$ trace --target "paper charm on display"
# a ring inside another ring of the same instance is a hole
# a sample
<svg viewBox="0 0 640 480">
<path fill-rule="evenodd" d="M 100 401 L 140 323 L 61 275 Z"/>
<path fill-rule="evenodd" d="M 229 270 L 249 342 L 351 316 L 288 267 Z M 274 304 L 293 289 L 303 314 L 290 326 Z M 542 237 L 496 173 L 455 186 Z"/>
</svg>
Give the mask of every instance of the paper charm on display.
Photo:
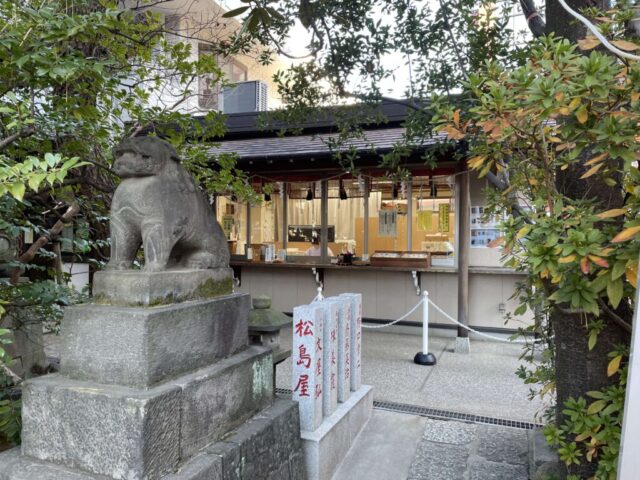
<svg viewBox="0 0 640 480">
<path fill-rule="evenodd" d="M 417 227 L 419 231 L 432 231 L 432 210 L 419 210 L 417 213 Z"/>
<path fill-rule="evenodd" d="M 378 214 L 379 218 L 379 236 L 386 237 L 397 237 L 397 212 L 388 210 L 379 210 Z"/>
<path fill-rule="evenodd" d="M 449 204 L 439 204 L 439 213 L 438 232 L 449 232 L 450 227 L 449 224 L 449 216 L 450 208 Z"/>
</svg>

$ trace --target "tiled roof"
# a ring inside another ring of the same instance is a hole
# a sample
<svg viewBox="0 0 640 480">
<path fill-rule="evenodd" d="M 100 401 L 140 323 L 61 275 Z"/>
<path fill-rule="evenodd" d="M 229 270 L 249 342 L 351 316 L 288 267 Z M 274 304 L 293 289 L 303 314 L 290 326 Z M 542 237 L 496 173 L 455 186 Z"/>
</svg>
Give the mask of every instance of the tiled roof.
<svg viewBox="0 0 640 480">
<path fill-rule="evenodd" d="M 240 159 L 266 159 L 321 155 L 327 155 L 333 152 L 330 146 L 331 140 L 337 140 L 339 135 L 335 133 L 323 133 L 319 134 L 279 137 L 261 137 L 246 139 L 224 141 L 209 150 L 210 154 L 215 155 L 227 153 L 236 153 Z M 351 145 L 359 152 L 375 149 L 379 153 L 390 151 L 396 143 L 402 141 L 405 133 L 405 128 L 382 128 L 373 130 L 366 130 L 363 138 L 350 139 L 347 144 L 341 146 L 339 150 L 346 151 Z M 438 134 L 423 142 L 414 144 L 415 148 L 423 147 L 441 142 L 446 139 L 446 134 Z"/>
</svg>

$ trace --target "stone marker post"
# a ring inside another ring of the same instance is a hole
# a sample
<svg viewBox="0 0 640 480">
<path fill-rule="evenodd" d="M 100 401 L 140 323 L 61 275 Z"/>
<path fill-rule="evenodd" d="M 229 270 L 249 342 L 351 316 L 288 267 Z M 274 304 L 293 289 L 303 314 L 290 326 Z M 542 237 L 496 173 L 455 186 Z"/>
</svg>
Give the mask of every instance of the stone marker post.
<svg viewBox="0 0 640 480">
<path fill-rule="evenodd" d="M 319 427 L 323 418 L 323 400 L 322 396 L 323 382 L 323 331 L 324 309 L 316 304 L 294 307 L 293 316 L 293 333 L 292 362 L 293 366 L 292 389 L 292 398 L 299 403 L 300 417 L 300 426 L 302 430 L 312 431 Z"/>
<path fill-rule="evenodd" d="M 328 303 L 335 302 L 339 306 L 338 329 L 338 372 L 337 376 L 338 382 L 338 402 L 344 402 L 349 398 L 350 394 L 351 350 L 351 334 L 350 321 L 352 313 L 352 303 L 349 298 L 336 296 L 328 298 L 324 301 Z"/>
<path fill-rule="evenodd" d="M 323 343 L 323 362 L 324 366 L 323 379 L 323 413 L 325 417 L 330 416 L 335 410 L 337 406 L 338 396 L 337 383 L 338 367 L 337 363 L 338 327 L 338 321 L 340 313 L 339 305 L 335 302 L 320 302 L 316 304 L 323 308 L 324 314 Z"/>
<path fill-rule="evenodd" d="M 346 293 L 339 296 L 351 299 L 351 309 L 352 313 L 350 326 L 351 332 L 350 338 L 351 340 L 351 361 L 350 384 L 351 391 L 357 391 L 361 386 L 361 368 L 362 346 L 362 295 L 359 293 Z"/>
<path fill-rule="evenodd" d="M 345 457 L 371 415 L 373 404 L 372 386 L 361 385 L 361 344 L 362 294 L 344 294 L 320 300 L 315 300 L 312 304 L 294 308 L 293 353 L 293 398 L 300 402 L 301 432 L 304 447 L 308 480 L 331 480 L 339 464 Z M 314 398 L 311 394 L 317 386 L 310 382 L 319 380 L 310 373 L 314 361 L 318 361 L 321 356 L 323 360 L 323 398 Z M 324 338 L 322 342 L 317 341 L 321 331 Z M 309 348 L 316 353 L 317 357 L 308 354 Z M 322 318 L 322 327 L 317 326 Z M 324 413 L 323 419 L 320 412 Z"/>
</svg>

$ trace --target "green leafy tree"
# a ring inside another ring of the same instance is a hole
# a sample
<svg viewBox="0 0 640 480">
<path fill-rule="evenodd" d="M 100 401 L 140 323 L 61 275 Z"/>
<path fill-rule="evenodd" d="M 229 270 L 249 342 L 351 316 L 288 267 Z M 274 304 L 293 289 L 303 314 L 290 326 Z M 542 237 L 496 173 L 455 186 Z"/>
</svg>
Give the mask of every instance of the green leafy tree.
<svg viewBox="0 0 640 480">
<path fill-rule="evenodd" d="M 165 1 L 76 0 L 72 2 L 21 0 L 0 0 L 0 208 L 0 230 L 19 240 L 25 231 L 34 231 L 36 241 L 30 250 L 20 246 L 15 259 L 3 266 L 2 277 L 11 277 L 11 281 L 0 283 L 0 320 L 6 320 L 28 310 L 44 319 L 54 320 L 59 317 L 60 306 L 71 302 L 60 267 L 60 239 L 54 235 L 77 214 L 76 231 L 81 230 L 74 240 L 73 253 L 99 269 L 107 258 L 109 249 L 107 215 L 111 197 L 118 180 L 110 169 L 113 147 L 124 138 L 142 134 L 161 134 L 179 149 L 185 163 L 209 192 L 235 190 L 239 196 L 252 197 L 242 172 L 236 170 L 234 158 L 228 155 L 213 165 L 206 156 L 207 143 L 224 131 L 223 117 L 214 111 L 197 122 L 181 108 L 195 95 L 194 88 L 200 76 L 206 74 L 215 81 L 225 82 L 216 60 L 239 52 L 246 53 L 252 48 L 227 31 L 216 33 L 217 25 L 200 25 L 200 33 L 207 29 L 215 34 L 198 37 L 198 42 L 208 44 L 211 56 L 192 55 L 191 42 L 167 41 L 167 28 L 162 17 L 148 7 L 160 8 Z M 12 442 L 18 441 L 19 430 L 16 426 L 18 407 L 12 389 L 22 380 L 11 371 L 11 360 L 2 349 L 0 356 L 0 432 Z M 19 275 L 28 278 L 28 283 L 17 283 Z M 57 221 L 60 228 L 51 228 Z"/>
</svg>

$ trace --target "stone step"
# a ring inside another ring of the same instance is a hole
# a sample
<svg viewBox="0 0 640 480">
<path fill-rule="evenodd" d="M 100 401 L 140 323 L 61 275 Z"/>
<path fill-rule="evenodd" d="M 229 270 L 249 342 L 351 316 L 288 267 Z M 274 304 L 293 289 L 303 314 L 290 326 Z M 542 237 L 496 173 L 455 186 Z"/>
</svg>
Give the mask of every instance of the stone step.
<svg viewBox="0 0 640 480">
<path fill-rule="evenodd" d="M 28 456 L 111 478 L 133 480 L 141 479 L 153 480 L 175 470 L 182 462 L 198 453 L 205 446 L 218 440 L 271 403 L 273 398 L 273 370 L 270 350 L 262 347 L 250 347 L 244 351 L 213 365 L 145 390 L 74 380 L 58 375 L 48 375 L 26 382 L 23 395 L 23 436 L 22 453 Z"/>
<path fill-rule="evenodd" d="M 242 479 L 263 480 L 306 480 L 299 428 L 297 403 L 287 399 L 277 398 L 273 405 L 261 411 L 238 428 L 222 441 L 209 445 L 192 458 L 178 470 L 161 477 L 162 480 L 238 480 Z M 19 448 L 0 454 L 0 480 L 106 480 L 112 478 L 88 473 L 20 455 Z"/>
</svg>

